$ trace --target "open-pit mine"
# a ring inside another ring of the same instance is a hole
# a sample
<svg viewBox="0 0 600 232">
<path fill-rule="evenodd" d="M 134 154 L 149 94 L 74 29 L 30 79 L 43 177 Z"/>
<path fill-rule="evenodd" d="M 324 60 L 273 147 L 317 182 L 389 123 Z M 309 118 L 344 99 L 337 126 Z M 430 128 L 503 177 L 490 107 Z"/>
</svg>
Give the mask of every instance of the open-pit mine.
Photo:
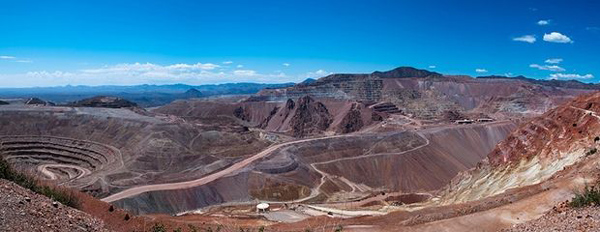
<svg viewBox="0 0 600 232">
<path fill-rule="evenodd" d="M 367 74 L 333 74 L 309 83 L 302 83 L 287 87 L 265 89 L 255 94 L 179 100 L 159 107 L 144 108 L 120 98 L 100 97 L 67 104 L 46 104 L 41 98 L 37 101 L 6 99 L 7 104 L 0 106 L 0 154 L 16 167 L 51 183 L 76 189 L 135 215 L 172 222 L 214 224 L 218 221 L 253 228 L 266 227 L 268 231 L 303 231 L 308 228 L 332 231 L 339 227 L 352 231 L 493 231 L 539 217 L 555 204 L 572 196 L 572 189 L 583 185 L 593 177 L 574 170 L 592 170 L 597 158 L 589 155 L 589 150 L 596 146 L 598 136 L 594 129 L 600 126 L 600 96 L 589 94 L 599 86 L 555 81 L 542 81 L 524 78 L 452 76 L 406 67 Z"/>
</svg>

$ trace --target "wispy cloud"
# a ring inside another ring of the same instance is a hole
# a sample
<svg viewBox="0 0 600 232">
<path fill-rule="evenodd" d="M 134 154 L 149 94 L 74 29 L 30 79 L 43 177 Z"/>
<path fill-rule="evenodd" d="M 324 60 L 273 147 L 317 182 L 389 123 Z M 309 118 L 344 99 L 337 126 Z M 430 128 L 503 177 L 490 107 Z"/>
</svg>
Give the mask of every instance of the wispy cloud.
<svg viewBox="0 0 600 232">
<path fill-rule="evenodd" d="M 552 32 L 549 34 L 544 34 L 543 39 L 545 41 L 555 43 L 574 43 L 574 41 L 569 38 L 569 37 L 558 32 Z"/>
<path fill-rule="evenodd" d="M 243 68 L 244 66 L 240 64 L 235 67 L 237 68 Z"/>
<path fill-rule="evenodd" d="M 5 60 L 12 60 L 17 58 L 13 56 L 2 55 L 1 54 L 0 59 Z"/>
<path fill-rule="evenodd" d="M 232 64 L 235 62 L 231 61 L 223 61 L 225 62 L 221 62 L 226 65 Z"/>
<path fill-rule="evenodd" d="M 525 36 L 517 37 L 513 38 L 513 41 L 525 42 L 530 43 L 535 43 L 537 39 L 536 39 L 535 35 L 523 35 Z"/>
<path fill-rule="evenodd" d="M 208 70 L 213 70 L 221 66 L 209 63 L 183 64 L 185 63 L 176 64 L 165 66 L 149 63 L 122 63 L 124 64 L 119 64 L 96 69 L 86 69 L 81 72 L 87 73 L 110 74 L 126 74 L 147 75 L 149 74 L 154 75 L 158 75 L 162 74 L 167 75 L 177 74 L 194 73 L 203 71 Z"/>
<path fill-rule="evenodd" d="M 319 70 L 312 72 L 308 72 L 303 76 L 306 78 L 317 78 L 322 77 L 333 74 L 332 72 L 329 72 L 322 69 L 319 69 Z"/>
<path fill-rule="evenodd" d="M 565 71 L 565 69 L 557 65 L 544 65 L 532 64 L 528 67 L 535 68 L 541 70 L 551 71 L 556 72 L 561 72 Z"/>
<path fill-rule="evenodd" d="M 558 64 L 562 62 L 564 60 L 561 58 L 552 58 L 545 60 L 545 63 L 554 64 Z"/>
<path fill-rule="evenodd" d="M 550 24 L 550 20 L 540 20 L 536 23 L 541 26 L 548 25 Z"/>
<path fill-rule="evenodd" d="M 475 69 L 475 72 L 480 73 L 487 73 L 488 71 L 488 70 L 480 68 Z"/>
<path fill-rule="evenodd" d="M 288 67 L 292 64 L 287 63 L 283 63 L 282 65 L 286 67 Z"/>
<path fill-rule="evenodd" d="M 590 32 L 596 35 L 600 34 L 600 27 L 586 27 L 585 29 Z"/>
<path fill-rule="evenodd" d="M 595 77 L 591 74 L 579 75 L 581 74 L 569 74 L 559 73 L 555 73 L 550 75 L 550 79 L 590 79 Z"/>
<path fill-rule="evenodd" d="M 427 67 L 430 69 L 434 69 L 437 67 L 435 65 L 431 65 Z"/>
<path fill-rule="evenodd" d="M 233 74 L 237 76 L 254 76 L 258 75 L 256 71 L 254 70 L 237 70 L 233 71 Z"/>
</svg>

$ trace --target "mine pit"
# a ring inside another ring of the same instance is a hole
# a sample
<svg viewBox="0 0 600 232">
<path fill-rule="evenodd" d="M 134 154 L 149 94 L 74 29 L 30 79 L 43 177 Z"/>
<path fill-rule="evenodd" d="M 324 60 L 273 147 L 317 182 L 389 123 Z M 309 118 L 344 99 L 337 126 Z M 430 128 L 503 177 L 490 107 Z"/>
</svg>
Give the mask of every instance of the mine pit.
<svg viewBox="0 0 600 232">
<path fill-rule="evenodd" d="M 45 136 L 2 136 L 0 139 L 0 151 L 6 160 L 18 167 L 28 170 L 40 172 L 42 178 L 63 182 L 67 182 L 87 176 L 93 172 L 98 172 L 107 168 L 114 168 L 116 164 L 121 165 L 118 149 L 109 146 L 93 142 L 68 138 Z"/>
</svg>

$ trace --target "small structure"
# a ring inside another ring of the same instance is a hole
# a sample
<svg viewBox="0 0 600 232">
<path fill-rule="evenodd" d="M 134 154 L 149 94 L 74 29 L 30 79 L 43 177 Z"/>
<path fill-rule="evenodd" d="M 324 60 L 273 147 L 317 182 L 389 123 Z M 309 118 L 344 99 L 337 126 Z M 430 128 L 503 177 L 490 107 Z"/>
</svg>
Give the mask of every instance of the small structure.
<svg viewBox="0 0 600 232">
<path fill-rule="evenodd" d="M 489 118 L 480 118 L 476 120 L 479 122 L 490 122 L 495 121 L 493 119 Z"/>
<path fill-rule="evenodd" d="M 256 209 L 258 213 L 263 213 L 269 211 L 269 206 L 271 206 L 267 203 L 260 203 L 256 205 Z"/>
<path fill-rule="evenodd" d="M 475 121 L 468 119 L 464 119 L 462 120 L 456 120 L 455 123 L 458 124 L 471 124 Z"/>
</svg>

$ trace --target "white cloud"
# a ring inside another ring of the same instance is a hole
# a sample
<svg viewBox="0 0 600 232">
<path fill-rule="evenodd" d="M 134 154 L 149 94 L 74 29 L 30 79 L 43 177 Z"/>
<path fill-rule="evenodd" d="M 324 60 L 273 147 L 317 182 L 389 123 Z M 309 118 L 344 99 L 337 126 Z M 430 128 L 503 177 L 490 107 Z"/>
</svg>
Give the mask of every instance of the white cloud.
<svg viewBox="0 0 600 232">
<path fill-rule="evenodd" d="M 572 43 L 575 41 L 572 41 L 569 37 L 558 32 L 552 32 L 549 34 L 544 34 L 543 40 L 548 42 L 559 43 Z"/>
<path fill-rule="evenodd" d="M 52 72 L 44 71 L 35 71 L 33 72 L 27 72 L 26 75 L 31 77 L 42 78 L 58 78 L 71 77 L 75 75 L 75 74 L 68 72 L 56 71 Z"/>
<path fill-rule="evenodd" d="M 532 43 L 536 42 L 536 37 L 533 35 L 523 35 L 525 36 L 517 37 L 513 38 L 513 41 L 517 41 L 522 42 Z"/>
<path fill-rule="evenodd" d="M 222 63 L 227 65 L 235 63 L 232 61 L 225 61 L 223 62 Z"/>
<path fill-rule="evenodd" d="M 591 74 L 579 75 L 581 74 L 569 74 L 559 73 L 555 73 L 550 75 L 550 79 L 590 79 L 595 77 Z"/>
<path fill-rule="evenodd" d="M 487 73 L 488 71 L 489 70 L 479 68 L 475 70 L 477 73 Z"/>
<path fill-rule="evenodd" d="M 539 20 L 537 23 L 537 24 L 542 26 L 550 24 L 550 20 Z"/>
<path fill-rule="evenodd" d="M 34 61 L 28 60 L 17 60 L 14 62 L 23 63 L 31 63 Z"/>
<path fill-rule="evenodd" d="M 544 65 L 532 64 L 528 67 L 535 68 L 536 68 L 540 70 L 543 70 L 557 72 L 561 72 L 565 71 L 565 69 L 557 65 Z"/>
<path fill-rule="evenodd" d="M 280 71 L 266 72 L 244 68 L 239 64 L 236 69 L 222 69 L 220 65 L 208 63 L 185 64 L 185 63 L 165 65 L 150 63 L 120 63 L 122 64 L 106 65 L 102 67 L 66 71 L 64 70 L 57 71 L 51 70 L 46 71 L 40 70 L 25 73 L 7 74 L 0 73 L 0 80 L 3 80 L 0 86 L 5 87 L 18 87 L 72 85 L 127 85 L 150 84 L 169 84 L 182 83 L 195 85 L 196 84 L 235 83 L 244 82 L 269 83 L 298 82 L 310 77 L 315 78 L 325 76 L 332 73 L 322 69 L 312 72 L 289 75 Z"/>
<path fill-rule="evenodd" d="M 283 63 L 282 65 L 286 67 L 289 67 L 291 65 L 288 63 Z"/>
<path fill-rule="evenodd" d="M 175 74 L 190 73 L 192 74 L 208 70 L 213 70 L 221 66 L 209 63 L 183 64 L 185 63 L 176 64 L 165 66 L 149 63 L 124 63 L 111 66 L 106 66 L 102 68 L 96 69 L 88 69 L 82 70 L 83 73 L 100 74 L 110 74 L 133 75 L 158 75 L 163 74 L 167 76 Z"/>
<path fill-rule="evenodd" d="M 554 64 L 558 64 L 562 62 L 564 60 L 561 58 L 552 58 L 545 60 L 545 63 Z"/>
<path fill-rule="evenodd" d="M 233 74 L 237 76 L 256 76 L 257 74 L 258 73 L 254 70 L 237 70 L 233 71 Z"/>
<path fill-rule="evenodd" d="M 1 57 L 0 55 L 0 59 L 5 60 L 10 60 L 15 59 L 17 58 L 13 56 L 9 56 L 3 55 Z"/>
<path fill-rule="evenodd" d="M 434 69 L 437 67 L 435 65 L 431 65 L 427 67 L 430 69 Z"/>
<path fill-rule="evenodd" d="M 328 72 L 322 69 L 320 69 L 318 70 L 313 72 L 309 72 L 304 75 L 305 78 L 316 78 L 323 77 L 334 73 L 330 72 Z"/>
<path fill-rule="evenodd" d="M 241 65 L 237 65 L 236 68 L 243 68 L 244 66 L 240 64 Z"/>
</svg>

